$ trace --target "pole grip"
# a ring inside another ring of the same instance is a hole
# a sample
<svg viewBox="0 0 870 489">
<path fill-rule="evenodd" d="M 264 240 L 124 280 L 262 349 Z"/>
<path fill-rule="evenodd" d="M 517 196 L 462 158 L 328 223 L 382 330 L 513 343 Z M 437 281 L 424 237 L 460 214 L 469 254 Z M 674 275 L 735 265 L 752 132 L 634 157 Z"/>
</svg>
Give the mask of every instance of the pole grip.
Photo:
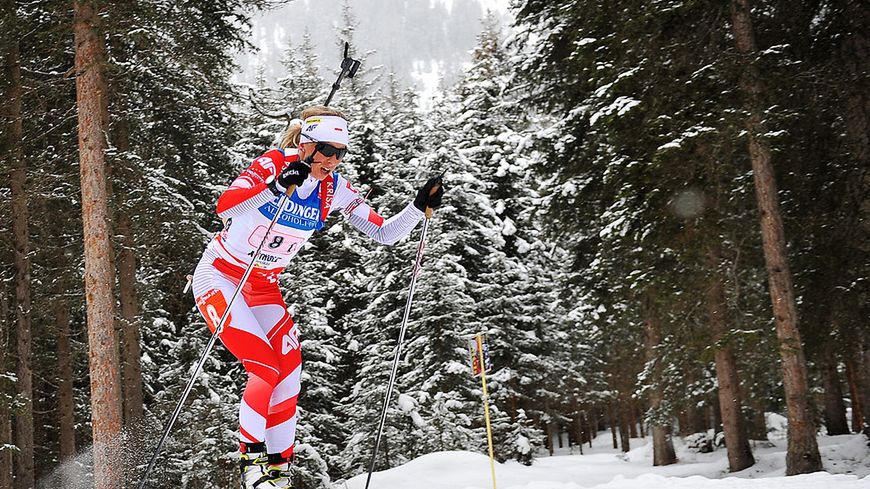
<svg viewBox="0 0 870 489">
<path fill-rule="evenodd" d="M 290 185 L 287 189 L 285 193 L 286 194 L 288 198 L 291 197 L 297 187 L 296 185 Z"/>
<path fill-rule="evenodd" d="M 424 211 L 426 219 L 430 219 L 432 217 L 434 210 L 431 208 L 427 206 Z M 429 195 L 430 196 L 434 195 L 441 186 L 440 182 L 438 185 L 433 185 L 432 189 L 430 190 Z"/>
</svg>

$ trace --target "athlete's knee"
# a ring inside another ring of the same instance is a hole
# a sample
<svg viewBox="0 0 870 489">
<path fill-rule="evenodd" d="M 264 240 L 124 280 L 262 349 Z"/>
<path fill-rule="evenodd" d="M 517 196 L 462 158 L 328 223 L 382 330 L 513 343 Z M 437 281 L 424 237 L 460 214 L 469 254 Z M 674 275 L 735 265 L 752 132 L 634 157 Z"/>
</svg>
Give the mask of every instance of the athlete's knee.
<svg viewBox="0 0 870 489">
<path fill-rule="evenodd" d="M 273 362 L 248 359 L 243 360 L 244 367 L 249 375 L 254 375 L 270 386 L 273 390 L 278 383 L 280 375 L 279 365 L 276 357 Z"/>
</svg>

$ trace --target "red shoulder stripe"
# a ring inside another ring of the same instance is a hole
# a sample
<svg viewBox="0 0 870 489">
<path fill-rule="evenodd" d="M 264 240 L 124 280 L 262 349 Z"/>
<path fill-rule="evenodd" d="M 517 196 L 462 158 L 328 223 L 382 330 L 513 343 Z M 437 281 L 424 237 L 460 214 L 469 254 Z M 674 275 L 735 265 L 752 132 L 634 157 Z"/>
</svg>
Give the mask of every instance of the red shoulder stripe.
<svg viewBox="0 0 870 489">
<path fill-rule="evenodd" d="M 261 193 L 265 188 L 270 177 L 274 178 L 284 165 L 284 154 L 279 150 L 270 150 L 258 158 L 235 179 L 228 189 L 223 192 L 217 201 L 217 213 L 221 214 L 249 199 Z"/>
</svg>

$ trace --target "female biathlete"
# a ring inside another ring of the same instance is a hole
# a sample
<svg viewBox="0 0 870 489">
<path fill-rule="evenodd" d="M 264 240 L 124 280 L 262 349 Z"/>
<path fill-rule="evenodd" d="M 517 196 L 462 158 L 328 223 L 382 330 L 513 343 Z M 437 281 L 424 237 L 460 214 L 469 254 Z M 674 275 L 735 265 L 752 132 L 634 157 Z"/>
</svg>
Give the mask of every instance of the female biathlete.
<svg viewBox="0 0 870 489">
<path fill-rule="evenodd" d="M 268 151 L 242 172 L 218 199 L 216 212 L 225 222 L 225 227 L 208 245 L 194 272 L 193 289 L 197 306 L 213 333 L 276 212 L 281 195 L 292 186 L 296 186 L 268 237 L 239 296 L 233 306 L 219 340 L 241 361 L 248 378 L 239 409 L 241 486 L 248 488 L 290 487 L 289 466 L 292 457 L 297 419 L 296 404 L 300 388 L 301 360 L 299 331 L 288 312 L 278 285 L 278 275 L 333 211 L 340 210 L 354 227 L 380 243 L 391 244 L 408 235 L 422 218 L 426 209 L 440 206 L 443 193 L 440 177 L 430 178 L 409 204 L 397 214 L 386 220 L 376 213 L 352 185 L 335 171 L 348 149 L 349 138 L 346 118 L 338 111 L 320 105 L 303 110 L 303 124 L 291 124 L 282 139 L 281 148 Z"/>
</svg>

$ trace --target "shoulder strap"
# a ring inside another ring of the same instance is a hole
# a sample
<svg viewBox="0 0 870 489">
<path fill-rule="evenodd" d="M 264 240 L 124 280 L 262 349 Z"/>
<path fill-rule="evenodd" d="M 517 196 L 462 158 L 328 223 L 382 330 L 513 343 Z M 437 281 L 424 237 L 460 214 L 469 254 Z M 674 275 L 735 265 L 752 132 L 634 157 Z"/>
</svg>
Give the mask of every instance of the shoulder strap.
<svg viewBox="0 0 870 489">
<path fill-rule="evenodd" d="M 336 174 L 332 173 L 320 182 L 320 192 L 321 220 L 324 221 L 327 219 L 329 212 L 333 203 L 335 191 L 336 178 Z"/>
</svg>

